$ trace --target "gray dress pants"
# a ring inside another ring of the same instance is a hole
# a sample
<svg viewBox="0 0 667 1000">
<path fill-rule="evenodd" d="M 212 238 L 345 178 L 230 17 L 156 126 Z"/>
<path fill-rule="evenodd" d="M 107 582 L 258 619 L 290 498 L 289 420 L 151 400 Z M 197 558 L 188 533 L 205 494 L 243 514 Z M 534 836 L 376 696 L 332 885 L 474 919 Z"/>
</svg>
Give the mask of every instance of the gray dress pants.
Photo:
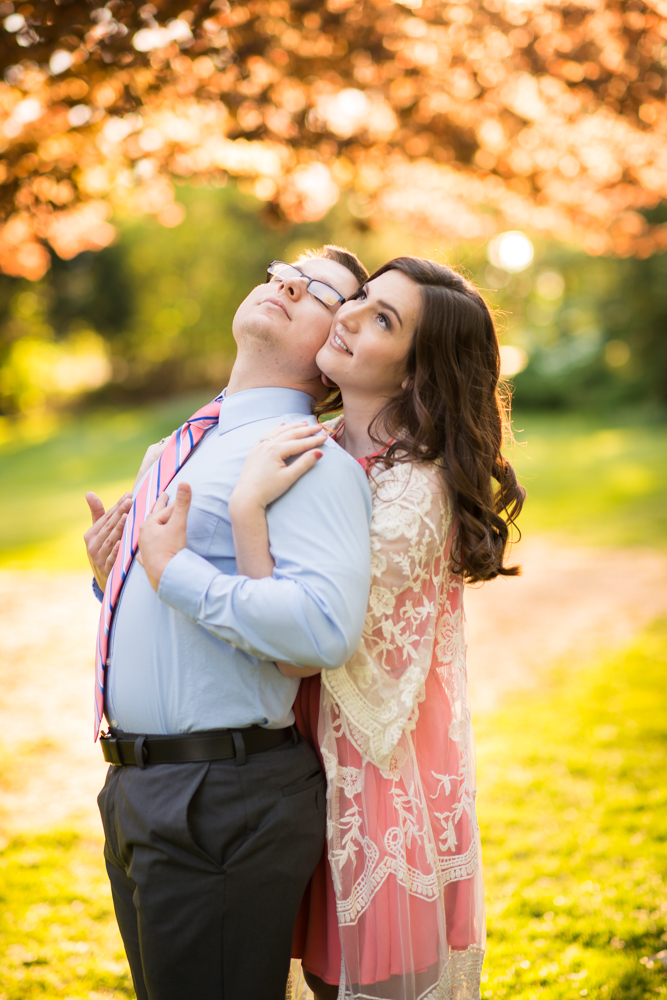
<svg viewBox="0 0 667 1000">
<path fill-rule="evenodd" d="M 284 1000 L 290 959 L 292 930 L 305 887 L 323 851 L 325 834 L 325 779 L 315 753 L 302 738 L 299 743 L 248 756 L 245 763 L 229 760 L 201 763 L 111 767 L 98 800 L 105 832 L 105 855 L 115 909 L 138 1000 Z"/>
</svg>

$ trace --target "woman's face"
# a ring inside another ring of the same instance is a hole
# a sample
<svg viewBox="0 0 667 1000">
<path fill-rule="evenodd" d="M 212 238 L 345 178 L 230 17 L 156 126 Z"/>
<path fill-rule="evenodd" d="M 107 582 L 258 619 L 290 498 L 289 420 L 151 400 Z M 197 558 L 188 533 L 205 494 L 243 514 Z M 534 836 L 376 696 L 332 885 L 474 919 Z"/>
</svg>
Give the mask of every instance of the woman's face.
<svg viewBox="0 0 667 1000">
<path fill-rule="evenodd" d="M 317 363 L 321 371 L 344 391 L 371 397 L 390 397 L 397 394 L 406 376 L 405 362 L 421 312 L 421 298 L 419 286 L 401 272 L 392 269 L 364 285 L 357 297 L 343 304 L 336 314 L 329 337 L 317 355 Z"/>
</svg>

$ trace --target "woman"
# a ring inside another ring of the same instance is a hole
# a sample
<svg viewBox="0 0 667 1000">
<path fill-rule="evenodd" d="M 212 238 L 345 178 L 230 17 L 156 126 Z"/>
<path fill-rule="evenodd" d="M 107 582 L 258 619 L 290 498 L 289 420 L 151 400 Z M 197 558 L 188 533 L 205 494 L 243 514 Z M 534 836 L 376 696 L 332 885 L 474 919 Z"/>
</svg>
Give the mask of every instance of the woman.
<svg viewBox="0 0 667 1000">
<path fill-rule="evenodd" d="M 396 999 L 478 998 L 485 936 L 481 866 L 475 804 L 475 763 L 467 691 L 462 593 L 464 584 L 519 572 L 504 564 L 510 526 L 520 511 L 525 496 L 509 463 L 502 457 L 503 405 L 499 392 L 499 349 L 492 319 L 482 298 L 462 276 L 434 262 L 403 256 L 384 265 L 336 315 L 330 337 L 316 358 L 325 378 L 341 389 L 329 409 L 342 402 L 345 414 L 321 430 L 300 425 L 277 429 L 252 450 L 229 505 L 239 572 L 255 577 L 270 575 L 272 570 L 265 506 L 282 493 L 295 472 L 305 473 L 318 459 L 317 447 L 329 433 L 367 468 L 373 499 L 371 530 L 372 576 L 369 608 L 361 643 L 350 662 L 302 685 L 295 709 L 302 732 L 315 732 L 328 783 L 328 864 L 313 881 L 307 928 L 301 954 L 305 978 L 319 1000 L 337 997 L 340 984 L 346 997 Z M 292 676 L 318 673 L 283 664 L 278 668 Z M 290 468 L 284 459 L 301 453 Z"/>
</svg>

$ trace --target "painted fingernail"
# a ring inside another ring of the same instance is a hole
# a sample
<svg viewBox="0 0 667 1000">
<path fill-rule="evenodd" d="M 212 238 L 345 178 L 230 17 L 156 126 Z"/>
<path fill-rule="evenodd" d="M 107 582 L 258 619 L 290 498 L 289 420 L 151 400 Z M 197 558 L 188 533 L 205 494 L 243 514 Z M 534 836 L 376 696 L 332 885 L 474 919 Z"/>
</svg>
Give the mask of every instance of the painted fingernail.
<svg viewBox="0 0 667 1000">
<path fill-rule="evenodd" d="M 316 460 L 317 459 L 321 459 L 319 458 L 323 457 L 323 452 L 319 451 L 315 451 Z"/>
</svg>

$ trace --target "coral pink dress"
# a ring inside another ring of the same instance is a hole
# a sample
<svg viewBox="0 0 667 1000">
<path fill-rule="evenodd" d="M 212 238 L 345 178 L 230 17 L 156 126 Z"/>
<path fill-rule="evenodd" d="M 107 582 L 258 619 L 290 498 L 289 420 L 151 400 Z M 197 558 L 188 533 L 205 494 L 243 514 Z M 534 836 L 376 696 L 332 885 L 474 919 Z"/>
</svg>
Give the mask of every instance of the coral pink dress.
<svg viewBox="0 0 667 1000">
<path fill-rule="evenodd" d="M 372 577 L 368 612 L 360 645 L 348 664 L 302 683 L 295 707 L 299 729 L 319 752 L 327 777 L 327 854 L 313 876 L 295 932 L 293 955 L 327 983 L 341 983 L 342 997 L 379 1000 L 476 1000 L 479 996 L 485 930 L 481 860 L 475 805 L 475 766 L 466 677 L 462 579 L 452 568 L 457 527 L 439 466 L 404 463 L 389 469 L 376 466 L 369 479 L 373 498 L 371 529 Z"/>
</svg>

